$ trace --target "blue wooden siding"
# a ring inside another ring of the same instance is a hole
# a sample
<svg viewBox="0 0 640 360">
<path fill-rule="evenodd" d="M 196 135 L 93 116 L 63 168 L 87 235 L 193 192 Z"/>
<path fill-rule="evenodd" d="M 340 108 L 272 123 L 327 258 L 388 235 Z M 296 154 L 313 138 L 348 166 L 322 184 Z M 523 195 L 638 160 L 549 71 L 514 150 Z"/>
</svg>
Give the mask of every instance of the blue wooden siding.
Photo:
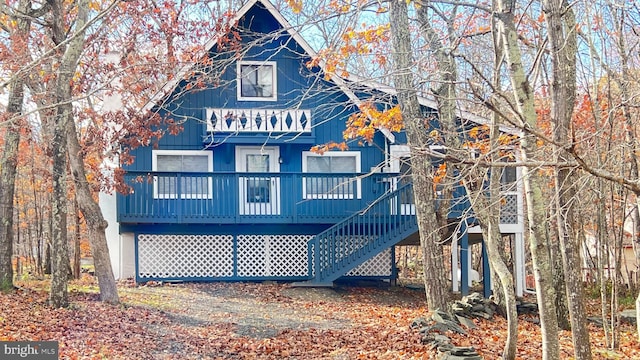
<svg viewBox="0 0 640 360">
<path fill-rule="evenodd" d="M 305 63 L 311 59 L 300 56 L 304 50 L 283 31 L 280 35 L 249 49 L 242 60 L 276 61 L 277 65 L 278 101 L 238 101 L 236 89 L 236 62 L 228 62 L 219 80 L 201 88 L 188 88 L 188 80 L 183 80 L 158 110 L 161 115 L 168 116 L 181 123 L 183 130 L 177 135 L 166 133 L 156 144 L 134 150 L 135 162 L 125 167 L 128 181 L 140 177 L 143 181 L 130 184 L 134 192 L 127 196 L 119 196 L 118 218 L 121 223 L 201 224 L 286 223 L 330 224 L 361 210 L 391 188 L 391 174 L 364 175 L 373 169 L 385 167 L 385 137 L 380 133 L 376 134 L 372 144 L 361 144 L 354 140 L 349 143 L 350 150 L 360 152 L 360 166 L 362 179 L 362 199 L 304 199 L 302 193 L 302 154 L 316 144 L 342 141 L 347 119 L 358 109 L 338 86 L 324 79 L 316 69 L 309 70 Z M 248 109 L 253 108 L 282 109 L 310 109 L 313 128 L 310 134 L 305 133 L 290 141 L 279 141 L 268 134 L 223 134 L 227 141 L 212 144 L 206 126 L 206 108 Z M 248 216 L 239 212 L 239 175 L 236 171 L 236 145 L 278 146 L 281 160 L 280 173 L 263 175 L 279 180 L 281 191 L 278 195 L 280 202 L 278 214 Z M 154 199 L 152 180 L 163 174 L 148 174 L 152 169 L 153 149 L 164 150 L 203 150 L 212 152 L 213 173 L 193 174 L 174 173 L 170 176 L 193 176 L 212 183 L 213 195 L 206 199 Z M 249 23 L 252 27 L 248 33 L 279 30 L 279 23 L 265 10 L 256 5 L 240 22 L 240 27 Z M 398 134 L 396 143 L 404 141 L 404 134 Z M 210 57 L 216 57 L 218 49 L 213 48 Z M 245 42 L 256 40 L 245 34 Z"/>
</svg>

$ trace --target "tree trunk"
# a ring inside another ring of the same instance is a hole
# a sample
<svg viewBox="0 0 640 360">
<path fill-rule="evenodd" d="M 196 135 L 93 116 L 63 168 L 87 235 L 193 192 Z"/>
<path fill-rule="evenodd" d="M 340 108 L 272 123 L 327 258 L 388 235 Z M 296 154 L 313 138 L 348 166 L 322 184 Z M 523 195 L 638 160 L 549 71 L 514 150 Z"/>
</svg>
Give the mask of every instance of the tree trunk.
<svg viewBox="0 0 640 360">
<path fill-rule="evenodd" d="M 542 331 L 543 360 L 554 360 L 559 358 L 559 334 L 555 308 L 555 291 L 552 280 L 549 252 L 544 240 L 546 231 L 546 208 L 548 201 L 544 198 L 542 190 L 545 186 L 545 182 L 538 170 L 525 167 L 523 171 L 524 184 L 527 207 L 528 227 L 530 248 L 537 291 L 536 291 Z M 496 27 L 504 47 L 506 66 L 513 89 L 514 107 L 517 113 L 516 117 L 521 123 L 522 128 L 537 128 L 537 115 L 535 109 L 533 89 L 525 74 L 513 12 L 516 8 L 515 0 L 494 0 Z M 521 141 L 521 159 L 525 164 L 530 160 L 536 161 L 537 146 L 535 137 L 529 134 L 525 134 Z"/>
<path fill-rule="evenodd" d="M 88 15 L 88 0 L 81 0 L 77 1 L 77 14 L 75 26 L 76 31 L 70 34 L 65 30 L 64 21 L 65 17 L 61 0 L 49 0 L 52 14 L 51 34 L 53 42 L 57 45 L 62 44 L 70 35 L 70 39 L 65 48 L 60 49 L 58 53 L 61 57 L 56 80 L 55 96 L 56 112 L 53 144 L 53 172 L 54 176 L 53 207 L 54 214 L 53 261 L 53 268 L 51 294 L 50 299 L 52 306 L 57 307 L 66 306 L 68 302 L 67 293 L 67 270 L 69 265 L 68 252 L 68 242 L 66 231 L 66 182 L 67 139 L 69 127 L 69 123 L 73 123 L 72 90 L 73 78 L 81 54 L 83 50 L 85 39 L 82 30 L 87 21 Z"/>
<path fill-rule="evenodd" d="M 392 1 L 390 5 L 391 19 L 391 36 L 393 44 L 394 79 L 411 152 L 411 163 L 417 221 L 420 235 L 420 241 L 423 253 L 424 278 L 427 304 L 431 310 L 439 309 L 446 310 L 449 303 L 447 277 L 445 271 L 443 249 L 441 245 L 435 206 L 435 197 L 433 189 L 433 172 L 430 157 L 419 154 L 419 149 L 428 146 L 427 139 L 427 132 L 415 89 L 412 68 L 413 64 L 411 43 L 406 1 Z"/>
<path fill-rule="evenodd" d="M 498 276 L 504 298 L 508 325 L 507 334 L 507 338 L 503 352 L 503 359 L 508 360 L 516 359 L 518 324 L 518 316 L 517 312 L 515 288 L 513 276 L 508 267 L 504 261 L 501 251 L 501 237 L 499 224 L 500 220 L 500 213 L 497 207 L 491 207 L 491 203 L 499 203 L 500 199 L 501 171 L 495 167 L 490 168 L 489 200 L 479 196 L 476 198 L 484 200 L 486 204 L 481 204 L 480 209 L 488 208 L 492 214 L 486 219 L 484 219 L 487 223 L 487 228 L 485 240 L 489 260 L 492 268 Z M 490 136 L 491 146 L 491 163 L 498 161 L 497 150 L 500 146 L 499 141 L 499 130 L 498 117 L 495 113 L 492 119 L 492 124 Z M 495 83 L 499 82 L 498 76 L 496 76 Z"/>
<path fill-rule="evenodd" d="M 13 290 L 13 266 L 12 262 L 14 229 L 13 224 L 13 220 L 15 181 L 17 170 L 18 145 L 20 138 L 19 119 L 15 118 L 10 120 L 12 123 L 6 129 L 4 141 L 4 147 L 0 161 L 0 255 L 0 291 L 7 292 Z M 15 115 L 20 116 L 23 98 L 22 93 L 22 82 L 15 80 L 10 91 L 8 111 L 9 116 Z"/>
<path fill-rule="evenodd" d="M 48 239 L 45 241 L 44 250 L 44 263 L 43 267 L 45 276 L 46 275 L 50 275 L 52 272 L 52 261 L 51 257 L 52 253 L 51 246 L 52 239 Z M 52 237 L 53 231 L 53 218 L 50 221 L 51 224 L 50 229 L 50 233 Z M 53 217 L 53 213 L 52 216 Z"/>
<path fill-rule="evenodd" d="M 68 270 L 69 265 L 67 229 L 67 195 L 66 176 L 67 170 L 66 161 L 65 126 L 64 122 L 70 117 L 71 106 L 64 106 L 62 105 L 58 107 L 58 111 L 52 144 L 53 156 L 52 172 L 53 176 L 52 208 L 53 226 L 51 252 L 51 284 L 49 301 L 51 306 L 57 308 L 68 306 L 68 295 L 67 288 L 69 275 Z"/>
<path fill-rule="evenodd" d="M 638 341 L 640 341 L 640 293 L 638 293 L 638 297 L 636 299 L 636 324 L 638 327 Z"/>
<path fill-rule="evenodd" d="M 486 231 L 483 230 L 483 235 L 487 251 L 489 261 L 493 271 L 497 274 L 500 287 L 504 296 L 504 307 L 507 319 L 507 339 L 504 346 L 502 359 L 511 360 L 516 358 L 518 330 L 518 317 L 516 304 L 515 287 L 513 277 L 508 267 L 501 256 L 500 247 L 501 236 L 498 221 L 488 216 L 488 223 L 482 224 Z"/>
<path fill-rule="evenodd" d="M 601 313 L 605 338 L 605 344 L 607 347 L 611 347 L 610 336 L 610 331 L 611 331 L 608 313 L 607 286 L 607 276 L 605 276 L 606 260 L 608 257 L 608 248 L 605 241 L 607 238 L 606 232 L 607 224 L 606 222 L 607 216 L 605 208 L 606 204 L 604 185 L 604 179 L 597 179 L 598 186 L 597 213 L 597 262 L 597 269 L 600 288 Z"/>
<path fill-rule="evenodd" d="M 74 215 L 75 227 L 73 255 L 73 267 L 72 271 L 74 279 L 80 279 L 81 275 L 81 263 L 80 245 L 81 241 L 80 220 L 78 205 L 77 196 L 76 192 L 76 198 L 74 198 Z"/>
<path fill-rule="evenodd" d="M 553 137 L 556 142 L 568 146 L 572 141 L 569 136 L 576 94 L 576 66 L 577 44 L 576 23 L 573 11 L 566 0 L 543 0 L 543 9 L 548 27 L 548 34 L 551 51 L 552 77 L 551 94 L 551 118 L 553 126 Z M 580 252 L 574 228 L 575 177 L 573 168 L 558 166 L 555 170 L 556 208 L 558 233 L 566 287 L 575 357 L 579 360 L 588 360 L 592 358 L 586 318 L 583 302 L 583 287 L 580 274 L 581 269 Z M 570 162 L 570 155 L 561 149 L 556 149 L 556 160 L 560 163 Z"/>
<path fill-rule="evenodd" d="M 502 240 L 499 227 L 499 209 L 490 203 L 498 203 L 500 198 L 500 183 L 501 173 L 500 168 L 492 168 L 488 195 L 483 186 L 475 186 L 485 178 L 486 172 L 480 174 L 474 173 L 462 179 L 472 206 L 483 230 L 483 234 L 491 267 L 498 275 L 500 293 L 504 301 L 505 312 L 508 320 L 507 339 L 503 352 L 503 359 L 515 359 L 517 346 L 517 314 L 515 292 L 513 277 L 500 252 L 500 244 Z M 455 60 L 452 53 L 453 49 L 448 49 L 443 45 L 439 34 L 432 28 L 426 5 L 418 8 L 418 20 L 421 26 L 421 30 L 437 60 L 438 72 L 441 84 L 434 92 L 438 106 L 440 129 L 444 136 L 447 152 L 466 153 L 460 139 L 458 126 L 456 122 L 457 99 L 455 85 L 457 81 L 457 73 Z M 494 149 L 498 147 L 499 128 L 496 120 L 498 116 L 494 116 L 491 131 L 491 144 Z M 469 174 L 467 170 L 456 164 L 448 164 L 448 173 Z M 456 43 L 455 35 L 451 30 L 448 34 L 450 43 Z M 454 14 L 452 14 L 447 29 L 453 29 Z M 472 188 L 480 190 L 481 194 L 472 193 Z M 496 156 L 492 156 L 491 162 L 497 161 Z M 496 55 L 501 60 L 495 60 L 501 62 L 502 55 Z"/>
<path fill-rule="evenodd" d="M 75 124 L 74 122 L 68 122 L 66 131 L 68 143 L 69 157 L 73 176 L 76 188 L 76 198 L 87 225 L 93 259 L 94 259 L 95 273 L 98 279 L 101 300 L 110 303 L 119 303 L 119 297 L 117 291 L 117 285 L 114 276 L 110 260 L 105 230 L 109 224 L 104 218 L 99 205 L 92 195 L 86 175 L 84 165 L 81 146 L 79 142 Z"/>
<path fill-rule="evenodd" d="M 492 167 L 490 175 L 489 188 L 479 187 L 483 194 L 473 194 L 474 202 L 472 206 L 476 209 L 475 213 L 481 226 L 488 257 L 492 271 L 496 273 L 498 282 L 504 301 L 504 308 L 507 319 L 507 339 L 504 346 L 502 359 L 516 359 L 518 328 L 518 319 L 514 281 L 513 276 L 502 255 L 501 248 L 502 239 L 499 226 L 499 208 L 491 205 L 500 202 L 500 189 L 501 169 L 497 167 Z M 494 122 L 491 130 L 492 148 L 496 148 L 498 136 L 498 125 Z M 496 151 L 492 149 L 491 162 L 498 162 L 495 155 Z M 471 194 L 469 185 L 466 190 Z"/>
<path fill-rule="evenodd" d="M 548 247 L 549 245 L 551 260 L 553 265 L 552 267 L 553 285 L 555 289 L 564 289 L 566 285 L 564 274 L 563 264 L 558 234 L 556 221 L 549 227 L 549 234 L 546 239 Z M 558 325 L 561 330 L 571 330 L 571 325 L 569 319 L 569 312 L 566 291 L 557 291 L 555 300 Z M 552 213 L 557 215 L 557 211 L 553 205 Z"/>
<path fill-rule="evenodd" d="M 13 266 L 12 261 L 14 232 L 13 223 L 15 183 L 17 171 L 18 148 L 20 140 L 20 130 L 23 124 L 22 113 L 24 98 L 24 82 L 22 78 L 17 77 L 11 81 L 6 110 L 7 118 L 1 120 L 7 125 L 4 135 L 4 145 L 0 161 L 0 292 L 13 291 Z M 27 38 L 32 19 L 28 16 L 19 16 L 11 19 L 17 24 L 16 29 L 11 38 L 11 48 L 15 57 L 19 61 L 26 61 Z M 20 13 L 28 15 L 31 11 L 31 0 L 21 0 L 18 6 Z"/>
</svg>

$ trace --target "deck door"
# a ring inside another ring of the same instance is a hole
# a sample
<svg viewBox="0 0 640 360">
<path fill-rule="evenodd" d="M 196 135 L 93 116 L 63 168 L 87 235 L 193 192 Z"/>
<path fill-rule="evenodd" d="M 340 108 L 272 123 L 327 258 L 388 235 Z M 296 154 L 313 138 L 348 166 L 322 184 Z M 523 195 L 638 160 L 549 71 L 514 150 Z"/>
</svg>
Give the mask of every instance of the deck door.
<svg viewBox="0 0 640 360">
<path fill-rule="evenodd" d="M 408 145 L 391 145 L 391 171 L 399 173 L 398 177 L 392 180 L 391 185 L 392 190 L 395 190 L 403 185 L 412 181 L 411 167 L 410 162 L 410 150 Z M 404 194 L 399 200 L 400 202 L 399 207 L 401 215 L 415 215 L 415 208 L 413 196 L 413 192 L 409 194 Z M 392 204 L 392 213 L 397 215 L 398 204 L 394 202 Z"/>
<path fill-rule="evenodd" d="M 240 215 L 280 215 L 280 181 L 279 176 L 271 176 L 267 173 L 279 173 L 279 147 L 250 147 L 238 146 L 236 149 L 236 172 L 241 173 L 252 173 L 245 176 L 239 176 L 239 205 Z"/>
<path fill-rule="evenodd" d="M 400 175 L 398 179 L 396 179 L 395 184 L 396 188 L 400 187 L 408 183 L 412 182 L 412 176 L 410 160 L 410 156 L 403 156 L 399 158 L 400 171 Z M 414 203 L 413 192 L 408 193 L 402 195 L 400 199 L 400 207 L 401 215 L 415 215 L 415 207 Z"/>
</svg>

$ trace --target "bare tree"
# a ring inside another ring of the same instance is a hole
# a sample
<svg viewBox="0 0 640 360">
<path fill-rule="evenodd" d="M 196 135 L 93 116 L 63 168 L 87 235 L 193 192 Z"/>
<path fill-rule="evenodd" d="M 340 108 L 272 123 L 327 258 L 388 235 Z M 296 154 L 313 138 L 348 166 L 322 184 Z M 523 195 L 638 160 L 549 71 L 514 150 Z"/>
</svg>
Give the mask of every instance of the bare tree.
<svg viewBox="0 0 640 360">
<path fill-rule="evenodd" d="M 529 240 L 535 278 L 543 341 L 543 359 L 559 359 L 558 326 L 555 308 L 555 289 L 553 288 L 550 258 L 548 249 L 545 243 L 546 205 L 542 190 L 544 184 L 543 177 L 537 169 L 525 167 L 523 171 L 523 179 L 527 204 L 527 211 L 529 226 Z M 512 87 L 513 107 L 513 116 L 521 128 L 536 128 L 537 115 L 535 109 L 533 87 L 525 73 L 515 22 L 514 13 L 516 6 L 516 0 L 494 0 L 494 18 L 496 22 L 496 31 L 503 47 L 505 56 L 505 64 Z M 538 160 L 535 135 L 525 134 L 521 141 L 521 158 L 524 163 Z"/>
<path fill-rule="evenodd" d="M 553 140 L 559 144 L 569 144 L 571 127 L 576 95 L 576 67 L 577 45 L 576 23 L 573 11 L 567 0 L 545 0 L 542 5 L 548 27 L 548 34 L 551 51 L 552 78 L 551 89 L 551 119 L 553 126 Z M 576 359 L 591 359 L 589 336 L 583 302 L 581 274 L 580 248 L 574 227 L 575 221 L 573 214 L 576 191 L 575 167 L 555 167 L 556 192 L 555 196 L 558 231 L 570 317 L 573 343 Z M 568 164 L 570 156 L 563 151 L 556 151 L 556 162 Z"/>
<path fill-rule="evenodd" d="M 14 232 L 14 226 L 13 221 L 15 184 L 18 152 L 18 147 L 20 140 L 20 132 L 24 122 L 22 111 L 24 99 L 24 81 L 22 77 L 15 77 L 11 80 L 6 113 L 0 119 L 5 127 L 3 151 L 0 160 L 0 291 L 8 291 L 13 289 L 13 268 L 12 263 Z M 14 30 L 4 29 L 11 33 L 11 48 L 15 56 L 15 64 L 28 59 L 27 46 L 32 16 L 36 15 L 30 0 L 21 0 L 15 9 L 11 9 L 6 5 L 0 5 L 0 13 L 8 14 L 11 21 L 15 21 L 16 25 Z"/>
<path fill-rule="evenodd" d="M 72 91 L 71 87 L 76 68 L 84 46 L 84 27 L 88 20 L 89 4 L 86 0 L 77 1 L 77 15 L 75 21 L 75 30 L 70 40 L 64 43 L 67 39 L 67 32 L 65 28 L 65 14 L 63 2 L 58 0 L 48 0 L 51 7 L 52 25 L 52 42 L 58 46 L 57 51 L 60 55 L 60 63 L 57 73 L 55 95 L 56 112 L 52 146 L 53 164 L 52 173 L 54 178 L 53 197 L 53 215 L 54 219 L 53 232 L 52 280 L 50 296 L 50 304 L 55 307 L 63 307 L 68 305 L 67 285 L 69 264 L 67 230 L 66 176 L 67 170 L 67 135 L 69 123 L 73 124 Z"/>
<path fill-rule="evenodd" d="M 398 98 L 405 124 L 408 140 L 411 150 L 411 165 L 415 199 L 416 213 L 420 235 L 420 242 L 423 250 L 424 280 L 426 287 L 427 303 L 430 309 L 447 309 L 448 299 L 448 287 L 444 270 L 443 251 L 440 241 L 440 237 L 434 199 L 432 165 L 429 156 L 420 156 L 420 149 L 428 146 L 428 136 L 415 87 L 413 74 L 411 70 L 413 66 L 411 40 L 409 31 L 408 10 L 406 2 L 400 1 L 394 1 L 390 3 L 391 29 L 391 37 L 393 45 L 394 77 Z"/>
</svg>

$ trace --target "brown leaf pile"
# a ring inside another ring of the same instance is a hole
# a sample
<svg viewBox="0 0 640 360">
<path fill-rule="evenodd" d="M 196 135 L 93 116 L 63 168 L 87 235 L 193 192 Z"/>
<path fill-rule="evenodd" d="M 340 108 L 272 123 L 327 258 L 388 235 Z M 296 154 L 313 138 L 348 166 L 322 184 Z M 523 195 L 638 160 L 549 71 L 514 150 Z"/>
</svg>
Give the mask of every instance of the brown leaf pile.
<svg viewBox="0 0 640 360">
<path fill-rule="evenodd" d="M 426 359 L 435 358 L 436 353 L 421 343 L 419 334 L 408 326 L 415 318 L 428 316 L 422 292 L 403 289 L 343 287 L 328 296 L 310 290 L 292 290 L 289 285 L 277 284 L 227 283 L 142 286 L 121 285 L 122 306 L 112 306 L 100 303 L 92 287 L 82 286 L 82 291 L 71 291 L 72 306 L 67 309 L 52 309 L 47 306 L 47 294 L 40 283 L 25 283 L 20 290 L 12 294 L 0 294 L 0 341 L 59 340 L 61 359 L 276 359 L 286 358 L 307 359 Z M 480 327 L 466 335 L 447 334 L 455 345 L 475 347 L 486 359 L 499 359 L 504 345 L 506 322 L 497 316 L 493 321 L 474 321 Z M 621 346 L 616 352 L 605 349 L 602 329 L 591 327 L 592 350 L 596 359 L 640 359 L 640 347 L 633 327 L 626 325 L 621 328 Z M 519 326 L 518 359 L 537 359 L 541 358 L 541 339 L 539 326 L 523 319 Z M 562 358 L 572 358 L 571 332 L 562 332 Z M 263 333 L 243 332 L 248 322 Z M 252 319 L 245 318 L 250 311 L 254 314 Z"/>
</svg>

